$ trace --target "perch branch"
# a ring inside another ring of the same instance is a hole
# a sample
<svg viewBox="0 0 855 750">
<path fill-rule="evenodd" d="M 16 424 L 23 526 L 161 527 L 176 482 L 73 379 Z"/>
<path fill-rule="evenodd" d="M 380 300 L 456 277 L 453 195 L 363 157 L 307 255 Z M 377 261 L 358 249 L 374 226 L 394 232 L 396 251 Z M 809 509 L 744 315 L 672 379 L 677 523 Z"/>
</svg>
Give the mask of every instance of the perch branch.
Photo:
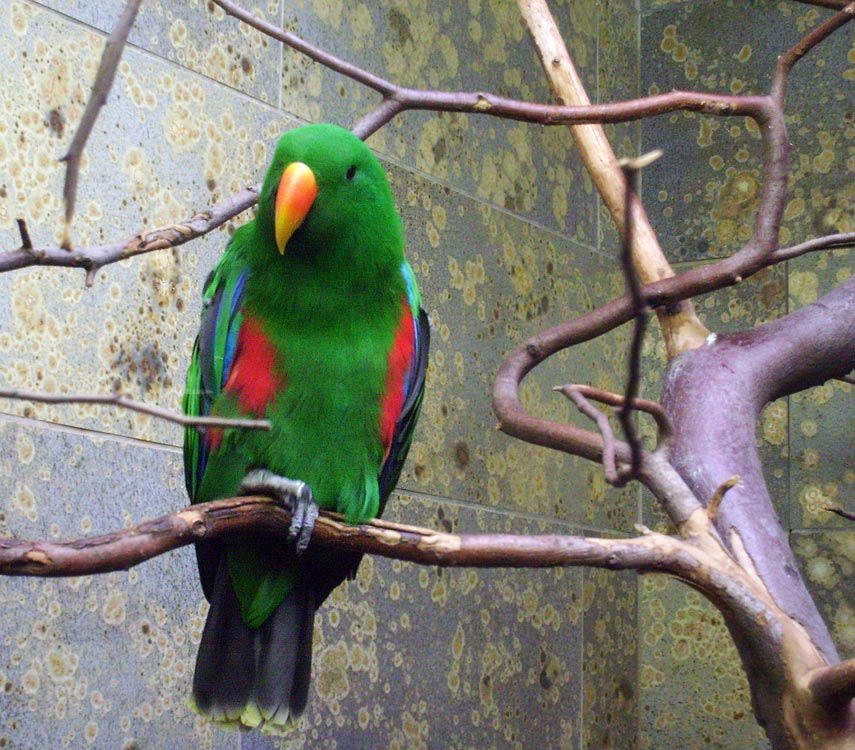
<svg viewBox="0 0 855 750">
<path fill-rule="evenodd" d="M 76 202 L 80 161 L 84 149 L 101 109 L 107 101 L 124 48 L 128 36 L 137 16 L 141 0 L 128 0 L 116 26 L 106 41 L 97 73 L 91 89 L 91 93 L 78 128 L 66 153 L 59 161 L 66 161 L 66 172 L 63 196 L 65 205 L 64 229 L 62 247 L 71 250 L 70 229 Z"/>
<path fill-rule="evenodd" d="M 668 572 L 674 575 L 696 577 L 696 564 L 690 560 L 696 553 L 690 546 L 674 538 L 656 534 L 628 540 L 591 539 L 569 536 L 518 536 L 506 534 L 456 535 L 382 521 L 358 526 L 348 525 L 335 515 L 322 512 L 315 525 L 312 542 L 342 550 L 366 552 L 427 565 L 490 567 L 550 567 L 562 565 L 575 565 Z M 88 575 L 126 569 L 181 546 L 242 531 L 287 536 L 290 523 L 290 513 L 273 499 L 261 497 L 238 497 L 194 506 L 114 533 L 67 542 L 27 541 L 15 539 L 0 539 L 0 575 L 52 577 Z"/>
<path fill-rule="evenodd" d="M 443 566 L 542 568 L 560 566 L 579 566 L 667 574 L 691 584 L 711 600 L 740 631 L 764 663 L 780 666 L 780 660 L 771 658 L 783 648 L 782 639 L 793 638 L 793 630 L 779 626 L 781 613 L 757 590 L 751 578 L 718 547 L 651 532 L 633 539 L 610 539 L 555 535 L 521 536 L 505 534 L 457 535 L 381 521 L 355 527 L 324 511 L 317 519 L 312 536 L 312 543 L 339 550 L 369 553 L 420 564 Z M 255 497 L 238 497 L 194 506 L 114 533 L 66 542 L 30 541 L 0 538 L 0 575 L 53 577 L 89 575 L 127 569 L 146 560 L 191 543 L 245 531 L 287 537 L 292 515 L 274 499 Z M 769 678 L 778 681 L 777 673 Z"/>
<path fill-rule="evenodd" d="M 631 539 L 610 539 L 555 535 L 467 534 L 457 535 L 379 520 L 363 525 L 348 525 L 339 516 L 322 511 L 312 533 L 312 543 L 343 550 L 369 553 L 426 565 L 480 567 L 513 567 L 534 568 L 564 566 L 584 566 L 651 573 L 662 572 L 690 582 L 733 614 L 767 623 L 772 616 L 742 573 L 726 556 L 711 556 L 708 551 L 678 538 L 652 532 Z M 123 570 L 182 546 L 245 531 L 287 537 L 292 514 L 272 498 L 248 496 L 203 503 L 112 533 L 65 542 L 29 541 L 11 538 L 0 539 L 0 575 L 52 577 L 81 576 Z M 760 611 L 766 619 L 755 618 Z"/>
<path fill-rule="evenodd" d="M 31 392 L 14 389 L 0 389 L 0 398 L 58 404 L 80 403 L 85 404 L 101 404 L 113 406 L 155 417 L 187 427 L 191 426 L 197 428 L 210 427 L 269 430 L 271 426 L 269 420 L 255 419 L 233 419 L 208 416 L 194 417 L 134 400 L 119 394 L 56 394 Z"/>
</svg>

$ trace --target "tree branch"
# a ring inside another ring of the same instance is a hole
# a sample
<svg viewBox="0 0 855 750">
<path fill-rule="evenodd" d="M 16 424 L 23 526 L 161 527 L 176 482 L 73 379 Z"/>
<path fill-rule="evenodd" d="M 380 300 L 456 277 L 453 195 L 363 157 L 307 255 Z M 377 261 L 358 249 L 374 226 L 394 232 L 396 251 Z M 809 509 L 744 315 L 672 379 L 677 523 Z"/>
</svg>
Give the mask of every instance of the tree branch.
<svg viewBox="0 0 855 750">
<path fill-rule="evenodd" d="M 711 498 L 721 484 L 734 475 L 740 475 L 741 483 L 729 491 L 719 510 L 716 524 L 722 538 L 747 566 L 755 570 L 781 608 L 802 625 L 829 661 L 836 661 L 836 650 L 826 627 L 800 577 L 786 531 L 781 527 L 764 479 L 755 437 L 756 420 L 765 405 L 773 400 L 817 385 L 832 377 L 848 374 L 855 366 L 855 276 L 814 303 L 750 331 L 719 337 L 710 345 L 683 355 L 667 373 L 663 404 L 674 425 L 676 438 L 671 449 L 671 461 L 698 498 Z"/>
<path fill-rule="evenodd" d="M 837 13 L 804 36 L 799 42 L 778 58 L 772 84 L 772 96 L 781 104 L 785 95 L 789 74 L 793 66 L 815 47 L 823 41 L 831 34 L 855 17 L 855 2 L 850 2 Z"/>
<path fill-rule="evenodd" d="M 457 535 L 377 520 L 369 524 L 357 526 L 348 525 L 335 515 L 322 512 L 315 525 L 311 542 L 341 550 L 364 552 L 429 565 L 483 567 L 547 567 L 577 565 L 690 575 L 692 566 L 685 557 L 674 551 L 695 554 L 680 541 L 663 535 L 651 535 L 629 540 L 590 539 L 571 536 L 516 536 L 507 534 Z M 0 539 L 0 575 L 56 577 L 97 574 L 126 569 L 171 550 L 202 540 L 208 540 L 247 530 L 284 537 L 289 533 L 291 514 L 273 499 L 262 497 L 240 497 L 201 504 L 114 533 L 62 543 Z"/>
<path fill-rule="evenodd" d="M 608 417 L 588 401 L 585 387 L 577 385 L 567 385 L 554 388 L 570 399 L 580 412 L 596 423 L 603 443 L 602 460 L 606 481 L 613 486 L 623 486 L 625 482 L 615 460 L 616 442 Z M 630 450 L 626 443 L 620 443 L 625 452 Z"/>
<path fill-rule="evenodd" d="M 256 203 L 260 186 L 255 186 L 244 190 L 201 213 L 196 214 L 180 223 L 141 232 L 131 238 L 106 245 L 75 249 L 70 252 L 58 247 L 32 248 L 0 253 L 0 272 L 14 270 L 32 266 L 50 266 L 80 268 L 87 271 L 87 285 L 91 285 L 95 272 L 104 266 L 132 257 L 157 250 L 176 247 L 209 233 Z"/>
<path fill-rule="evenodd" d="M 321 511 L 312 534 L 312 543 L 344 551 L 362 552 L 420 564 L 447 567 L 491 567 L 536 568 L 564 566 L 580 566 L 668 574 L 692 583 L 733 614 L 763 611 L 765 605 L 754 593 L 739 569 L 724 555 L 711 556 L 709 551 L 681 539 L 651 532 L 637 538 L 613 539 L 555 535 L 467 534 L 458 535 L 376 519 L 369 524 L 349 525 L 339 515 Z M 91 575 L 123 570 L 185 545 L 247 531 L 287 538 L 290 528 L 291 512 L 273 498 L 246 496 L 200 504 L 112 533 L 65 542 L 0 539 L 0 575 L 51 577 Z"/>
<path fill-rule="evenodd" d="M 63 194 L 65 205 L 65 222 L 62 245 L 67 250 L 71 250 L 70 228 L 75 208 L 80 160 L 84 149 L 101 109 L 107 101 L 124 48 L 128 36 L 137 16 L 141 0 L 127 0 L 124 10 L 115 28 L 106 41 L 101 60 L 84 113 L 67 152 L 59 161 L 66 161 L 66 174 Z"/>
<path fill-rule="evenodd" d="M 855 698 L 855 660 L 848 660 L 815 671 L 809 681 L 808 687 L 815 701 L 830 713 L 838 714 L 842 708 Z"/>
<path fill-rule="evenodd" d="M 811 252 L 837 248 L 844 248 L 855 247 L 855 232 L 849 232 L 824 236 L 816 238 L 785 248 L 780 248 L 773 253 L 773 257 L 776 262 L 779 262 L 796 258 Z"/>
<path fill-rule="evenodd" d="M 271 430 L 270 420 L 258 419 L 235 419 L 212 416 L 190 416 L 134 400 L 120 394 L 59 394 L 31 392 L 15 389 L 0 389 L 0 398 L 59 404 L 81 403 L 110 405 L 151 416 L 187 427 L 201 428 L 205 427 Z"/>
</svg>

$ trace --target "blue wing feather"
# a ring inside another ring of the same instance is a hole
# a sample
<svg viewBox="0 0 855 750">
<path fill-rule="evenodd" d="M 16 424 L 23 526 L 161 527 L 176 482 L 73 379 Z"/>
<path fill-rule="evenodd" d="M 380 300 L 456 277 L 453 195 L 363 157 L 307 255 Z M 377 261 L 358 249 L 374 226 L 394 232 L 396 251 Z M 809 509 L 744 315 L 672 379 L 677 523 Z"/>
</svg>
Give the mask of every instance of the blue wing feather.
<svg viewBox="0 0 855 750">
<path fill-rule="evenodd" d="M 200 331 L 194 346 L 193 358 L 188 372 L 183 406 L 186 414 L 201 416 L 209 415 L 228 378 L 233 359 L 242 318 L 241 309 L 247 273 L 246 269 L 237 268 L 227 253 L 208 279 L 204 287 Z M 191 500 L 195 500 L 207 465 L 208 453 L 204 440 L 195 428 L 187 428 L 185 432 L 184 457 L 186 487 Z"/>
</svg>

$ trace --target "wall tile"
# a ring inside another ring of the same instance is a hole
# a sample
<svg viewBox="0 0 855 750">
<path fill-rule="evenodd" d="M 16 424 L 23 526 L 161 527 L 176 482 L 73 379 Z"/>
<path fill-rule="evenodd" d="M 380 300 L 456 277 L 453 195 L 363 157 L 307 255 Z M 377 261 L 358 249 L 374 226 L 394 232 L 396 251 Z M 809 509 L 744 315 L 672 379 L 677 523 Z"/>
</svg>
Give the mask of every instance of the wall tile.
<svg viewBox="0 0 855 750">
<path fill-rule="evenodd" d="M 637 602 L 638 578 L 635 573 L 588 569 L 583 572 L 584 607 L 583 702 L 583 749 L 594 750 L 605 748 L 633 750 L 637 747 L 638 727 L 638 621 Z"/>
<path fill-rule="evenodd" d="M 855 608 L 852 604 L 852 593 L 849 584 L 855 571 L 855 533 L 850 522 L 845 522 L 848 527 L 841 529 L 825 529 L 818 531 L 799 531 L 791 534 L 791 545 L 805 575 L 805 581 L 830 629 L 834 641 L 843 659 L 855 658 Z"/>
<path fill-rule="evenodd" d="M 751 121 L 741 118 L 716 118 L 679 113 L 659 117 L 644 128 L 645 151 L 658 146 L 665 151 L 665 159 L 645 173 L 645 185 L 651 217 L 673 259 L 689 260 L 728 255 L 740 247 L 750 235 L 762 185 L 759 131 Z M 673 89 L 733 93 L 766 94 L 777 57 L 828 15 L 822 10 L 787 3 L 769 6 L 731 2 L 718 3 L 714 14 L 705 3 L 678 4 L 644 16 L 642 25 L 643 93 L 667 92 Z M 845 155 L 850 131 L 847 122 L 845 86 L 849 42 L 845 33 L 831 37 L 794 68 L 788 91 L 786 110 L 789 136 L 795 148 L 791 156 L 792 187 L 780 241 L 785 245 L 815 234 L 811 221 L 827 226 L 821 233 L 846 230 L 833 228 L 851 224 L 852 185 Z M 829 127 L 814 127 L 816 107 L 821 106 Z"/>
<path fill-rule="evenodd" d="M 770 746 L 751 713 L 748 685 L 729 635 L 718 612 L 695 592 L 682 584 L 664 577 L 642 578 L 639 610 L 640 660 L 640 690 L 639 747 L 643 750 L 658 750 L 662 748 L 742 748 L 746 750 L 766 750 Z"/>
<path fill-rule="evenodd" d="M 128 40 L 129 44 L 142 48 L 191 71 L 197 72 L 257 99 L 274 105 L 278 104 L 279 54 L 280 45 L 249 26 L 238 22 L 212 3 L 198 1 L 185 3 L 162 0 L 155 3 L 142 3 Z M 90 3 L 83 0 L 40 0 L 42 4 L 107 34 L 113 30 L 125 5 L 121 0 L 103 0 L 97 3 Z M 253 14 L 269 22 L 278 23 L 282 11 L 280 0 L 267 0 L 252 6 Z"/>
</svg>

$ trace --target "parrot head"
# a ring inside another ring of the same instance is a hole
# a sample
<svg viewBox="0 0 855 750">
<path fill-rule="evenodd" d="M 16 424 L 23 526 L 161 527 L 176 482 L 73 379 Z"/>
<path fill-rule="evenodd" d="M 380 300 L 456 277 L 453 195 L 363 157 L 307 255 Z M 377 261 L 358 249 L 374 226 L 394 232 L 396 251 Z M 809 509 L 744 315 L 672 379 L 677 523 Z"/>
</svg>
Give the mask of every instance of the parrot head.
<svg viewBox="0 0 855 750">
<path fill-rule="evenodd" d="M 348 130 L 329 124 L 302 126 L 283 135 L 279 141 L 260 194 L 257 218 L 258 229 L 272 241 L 279 255 L 330 253 L 338 247 L 369 248 L 374 253 L 393 252 L 401 253 L 403 244 L 401 226 L 385 174 L 380 163 L 368 147 Z M 390 242 L 377 242 L 386 237 Z"/>
</svg>

